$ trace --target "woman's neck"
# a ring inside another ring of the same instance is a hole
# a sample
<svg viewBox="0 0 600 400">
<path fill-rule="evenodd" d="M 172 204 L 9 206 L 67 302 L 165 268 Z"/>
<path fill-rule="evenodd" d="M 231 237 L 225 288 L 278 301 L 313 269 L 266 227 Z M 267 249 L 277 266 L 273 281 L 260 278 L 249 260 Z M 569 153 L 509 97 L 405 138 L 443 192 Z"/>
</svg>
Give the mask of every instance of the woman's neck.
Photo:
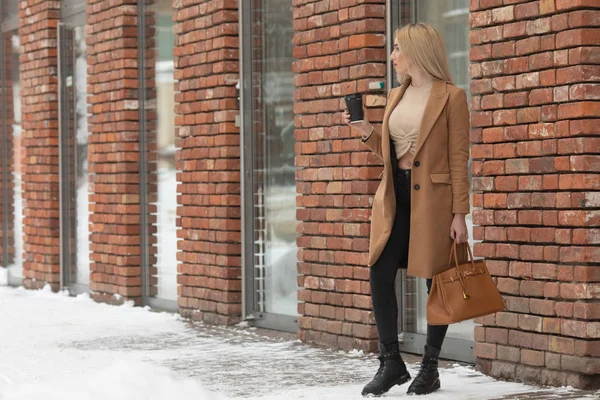
<svg viewBox="0 0 600 400">
<path fill-rule="evenodd" d="M 411 78 L 411 85 L 416 88 L 418 88 L 427 85 L 433 81 L 433 78 L 429 75 L 425 73 L 420 72 L 417 72 L 410 74 Z"/>
</svg>

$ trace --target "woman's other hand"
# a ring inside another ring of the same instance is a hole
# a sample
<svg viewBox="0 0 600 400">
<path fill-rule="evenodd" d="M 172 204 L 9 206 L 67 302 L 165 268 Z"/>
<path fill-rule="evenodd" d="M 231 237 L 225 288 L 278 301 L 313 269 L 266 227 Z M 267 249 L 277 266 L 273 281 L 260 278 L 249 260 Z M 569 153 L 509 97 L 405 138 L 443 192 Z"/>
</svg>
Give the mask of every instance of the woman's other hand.
<svg viewBox="0 0 600 400">
<path fill-rule="evenodd" d="M 450 236 L 453 240 L 456 238 L 458 244 L 465 243 L 468 241 L 468 231 L 467 226 L 465 220 L 465 214 L 454 214 L 450 229 Z"/>
<path fill-rule="evenodd" d="M 364 136 L 370 134 L 373 128 L 368 119 L 366 114 L 366 110 L 363 105 L 363 113 L 364 117 L 363 120 L 355 122 L 350 122 L 350 112 L 346 109 L 344 110 L 343 115 L 343 119 L 344 123 L 350 126 L 355 131 L 360 135 L 357 136 Z"/>
</svg>

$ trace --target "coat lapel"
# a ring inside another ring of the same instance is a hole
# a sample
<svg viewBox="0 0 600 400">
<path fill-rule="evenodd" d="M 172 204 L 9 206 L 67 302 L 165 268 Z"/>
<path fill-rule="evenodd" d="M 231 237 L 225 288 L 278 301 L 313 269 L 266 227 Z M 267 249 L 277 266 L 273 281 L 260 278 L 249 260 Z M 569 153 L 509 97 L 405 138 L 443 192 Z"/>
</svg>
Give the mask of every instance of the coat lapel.
<svg viewBox="0 0 600 400">
<path fill-rule="evenodd" d="M 446 89 L 446 82 L 441 80 L 434 80 L 432 84 L 431 92 L 425 107 L 420 125 L 414 156 L 416 156 L 423 145 L 445 105 L 449 96 Z"/>
</svg>

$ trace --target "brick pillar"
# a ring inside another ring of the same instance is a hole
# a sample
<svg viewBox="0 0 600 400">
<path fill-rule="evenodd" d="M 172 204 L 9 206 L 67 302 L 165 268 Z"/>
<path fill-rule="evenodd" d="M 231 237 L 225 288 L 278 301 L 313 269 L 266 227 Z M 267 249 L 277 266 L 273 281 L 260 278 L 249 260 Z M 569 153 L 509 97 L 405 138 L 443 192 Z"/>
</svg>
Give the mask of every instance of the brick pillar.
<svg viewBox="0 0 600 400">
<path fill-rule="evenodd" d="M 179 262 L 179 311 L 184 316 L 213 323 L 228 324 L 239 322 L 241 313 L 240 176 L 240 145 L 239 130 L 235 125 L 235 117 L 239 112 L 236 102 L 236 84 L 239 77 L 238 1 L 234 0 L 214 1 L 197 0 L 185 2 L 174 1 L 176 15 L 175 24 L 176 44 L 175 51 L 176 107 L 177 152 L 176 159 L 178 174 L 178 214 Z"/>
<path fill-rule="evenodd" d="M 600 89 L 596 82 L 600 73 L 600 30 L 596 28 L 600 21 L 598 2 L 577 0 L 503 1 L 472 0 L 470 17 L 472 117 L 472 140 L 474 207 L 475 239 L 483 241 L 474 245 L 475 256 L 485 257 L 505 299 L 506 311 L 478 320 L 484 325 L 476 329 L 475 353 L 479 367 L 486 373 L 498 377 L 552 385 L 570 385 L 582 388 L 600 386 L 600 200 L 600 167 L 598 123 Z"/>
<path fill-rule="evenodd" d="M 86 21 L 87 25 L 88 97 L 90 105 L 88 151 L 90 191 L 90 246 L 91 254 L 90 273 L 90 289 L 93 299 L 119 304 L 128 299 L 141 303 L 140 234 L 139 140 L 138 88 L 138 73 L 137 6 L 135 0 L 122 0 L 116 3 L 103 0 L 88 0 Z"/>
<path fill-rule="evenodd" d="M 379 183 L 378 176 L 382 169 L 377 158 L 366 149 L 341 120 L 341 111 L 344 107 L 342 96 L 356 92 L 368 92 L 368 82 L 384 81 L 386 72 L 385 29 L 385 0 L 361 4 L 356 0 L 294 2 L 294 24 L 296 32 L 294 39 L 296 101 L 295 108 L 295 124 L 298 201 L 298 232 L 300 286 L 299 297 L 299 337 L 304 341 L 345 349 L 356 348 L 374 352 L 377 344 L 377 334 L 371 307 L 369 272 L 367 265 L 372 197 Z M 382 91 L 365 96 L 369 119 L 380 129 L 387 95 Z"/>
<path fill-rule="evenodd" d="M 41 288 L 48 282 L 54 290 L 58 290 L 60 282 L 59 239 L 59 186 L 58 153 L 58 91 L 57 68 L 57 25 L 60 15 L 59 1 L 45 1 L 23 0 L 20 5 L 19 32 L 23 52 L 21 58 L 20 68 L 22 91 L 22 135 L 23 157 L 22 163 L 23 201 L 24 217 L 23 221 L 24 249 L 23 262 L 24 286 L 28 288 Z"/>
</svg>

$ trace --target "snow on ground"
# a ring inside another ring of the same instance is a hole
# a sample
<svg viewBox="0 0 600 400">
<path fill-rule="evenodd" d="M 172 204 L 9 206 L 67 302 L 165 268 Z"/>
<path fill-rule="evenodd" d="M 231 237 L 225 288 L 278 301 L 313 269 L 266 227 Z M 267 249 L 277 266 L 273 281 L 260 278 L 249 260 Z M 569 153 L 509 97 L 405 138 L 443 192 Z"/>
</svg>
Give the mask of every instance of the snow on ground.
<svg viewBox="0 0 600 400">
<path fill-rule="evenodd" d="M 3 286 L 8 285 L 8 269 L 6 268 L 0 268 L 0 286 Z"/>
<path fill-rule="evenodd" d="M 344 400 L 361 399 L 360 390 L 376 371 L 377 361 L 373 356 L 355 352 L 348 353 L 313 347 L 294 341 L 265 337 L 253 328 L 228 328 L 189 323 L 176 315 L 155 312 L 128 304 L 119 307 L 95 303 L 84 295 L 75 298 L 51 293 L 48 289 L 37 291 L 0 287 L 0 400 L 192 400 L 277 399 Z M 538 390 L 521 384 L 496 381 L 463 365 L 442 370 L 442 390 L 426 399 L 497 399 L 501 396 Z M 395 387 L 385 398 L 407 398 L 404 387 Z M 554 394 L 573 393 L 570 388 L 552 390 Z M 410 365 L 411 373 L 416 374 L 416 365 Z"/>
</svg>

